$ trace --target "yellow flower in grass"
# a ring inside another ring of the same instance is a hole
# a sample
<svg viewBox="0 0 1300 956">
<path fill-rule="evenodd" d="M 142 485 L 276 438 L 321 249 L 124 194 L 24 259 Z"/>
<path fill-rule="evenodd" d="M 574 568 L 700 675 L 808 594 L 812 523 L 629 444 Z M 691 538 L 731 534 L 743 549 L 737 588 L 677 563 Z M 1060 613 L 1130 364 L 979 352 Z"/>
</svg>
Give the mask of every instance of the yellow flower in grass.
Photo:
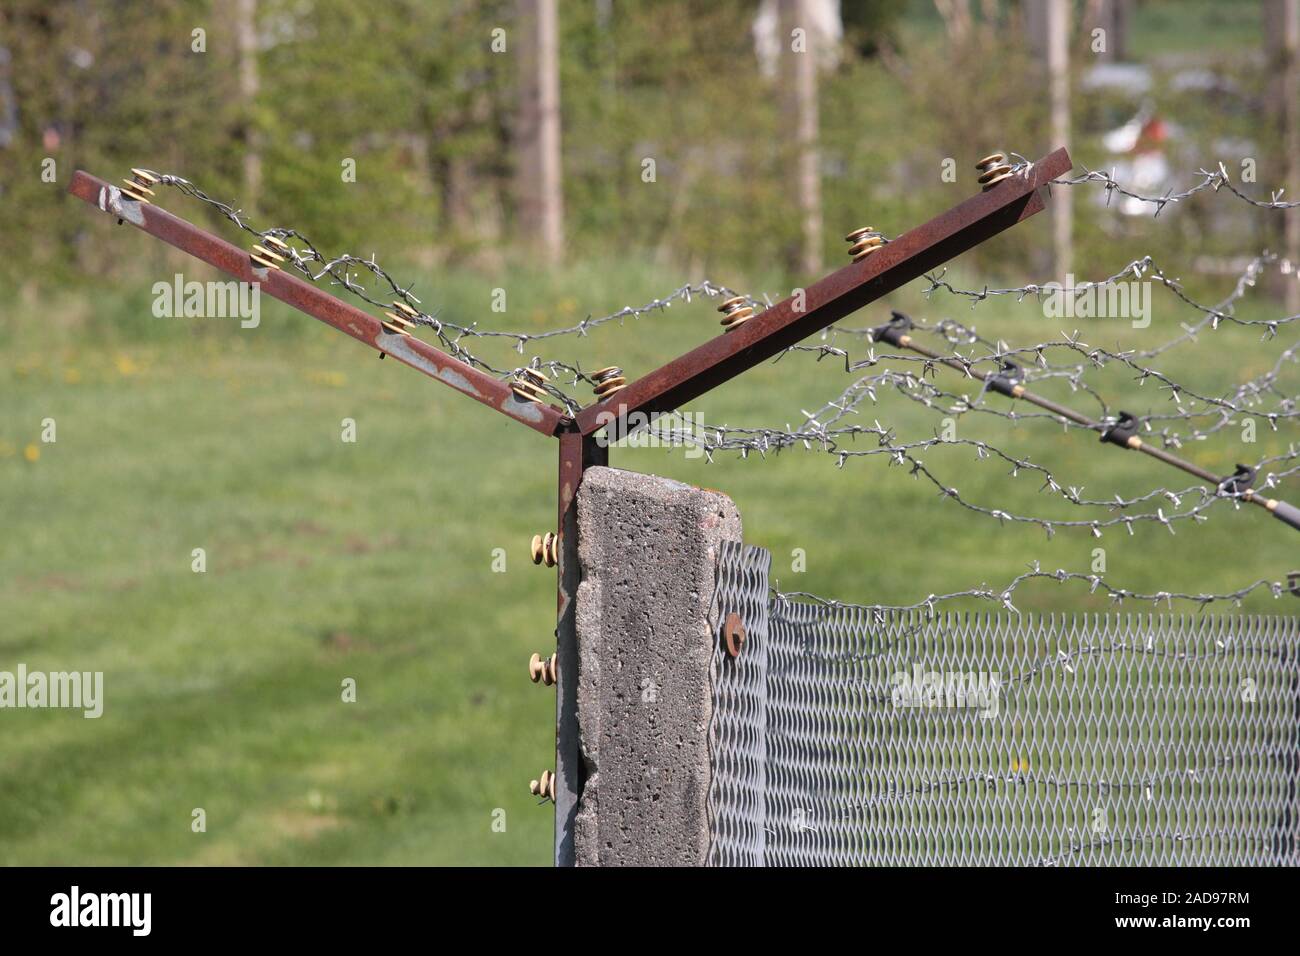
<svg viewBox="0 0 1300 956">
<path fill-rule="evenodd" d="M 81 374 L 78 369 L 70 367 L 64 370 L 63 380 L 68 384 L 78 384 L 81 380 Z"/>
<path fill-rule="evenodd" d="M 333 387 L 342 387 L 346 385 L 347 379 L 344 373 L 336 371 L 311 370 L 306 373 L 307 380 L 315 384 Z"/>
<path fill-rule="evenodd" d="M 36 462 L 40 457 L 40 449 L 35 443 L 29 443 L 24 449 L 24 458 L 29 462 Z"/>
<path fill-rule="evenodd" d="M 114 363 L 119 374 L 126 378 L 134 375 L 139 372 L 139 367 L 129 355 L 125 353 L 118 353 L 114 359 Z"/>
</svg>

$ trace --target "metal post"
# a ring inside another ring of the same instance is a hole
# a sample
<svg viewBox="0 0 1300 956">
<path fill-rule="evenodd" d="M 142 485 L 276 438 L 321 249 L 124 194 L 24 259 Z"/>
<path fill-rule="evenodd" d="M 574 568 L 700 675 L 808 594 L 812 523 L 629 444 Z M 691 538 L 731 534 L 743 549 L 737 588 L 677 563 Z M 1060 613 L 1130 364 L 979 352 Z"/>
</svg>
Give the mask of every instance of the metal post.
<svg viewBox="0 0 1300 956">
<path fill-rule="evenodd" d="M 592 436 L 583 436 L 574 428 L 559 433 L 558 513 L 559 551 L 558 555 L 556 725 L 555 866 L 572 866 L 574 862 L 574 826 L 578 799 L 584 780 L 579 743 L 577 708 L 578 650 L 574 599 L 580 579 L 578 548 L 576 497 L 584 472 L 590 467 L 608 464 L 608 448 Z"/>
</svg>

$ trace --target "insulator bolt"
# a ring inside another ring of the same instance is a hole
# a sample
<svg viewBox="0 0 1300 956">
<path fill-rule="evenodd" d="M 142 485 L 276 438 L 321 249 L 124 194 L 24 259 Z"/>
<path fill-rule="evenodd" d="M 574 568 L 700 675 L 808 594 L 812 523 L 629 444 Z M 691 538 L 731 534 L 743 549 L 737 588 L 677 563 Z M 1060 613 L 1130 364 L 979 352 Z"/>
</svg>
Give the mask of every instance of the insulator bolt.
<svg viewBox="0 0 1300 956">
<path fill-rule="evenodd" d="M 534 565 L 540 565 L 544 562 L 547 567 L 554 567 L 558 562 L 558 535 L 547 531 L 544 535 L 534 535 L 531 540 L 530 551 Z"/>
<path fill-rule="evenodd" d="M 528 367 L 517 371 L 511 384 L 511 388 L 516 397 L 523 401 L 544 403 L 549 401 L 549 396 L 542 386 L 549 380 L 544 372 L 539 369 Z"/>
<path fill-rule="evenodd" d="M 995 152 L 983 158 L 976 163 L 976 169 L 980 171 L 979 182 L 985 192 L 1014 173 L 1014 166 L 1007 164 L 1005 153 Z"/>
<path fill-rule="evenodd" d="M 530 780 L 529 789 L 534 796 L 539 796 L 554 802 L 556 791 L 555 776 L 550 770 L 544 770 L 538 779 Z"/>
<path fill-rule="evenodd" d="M 603 400 L 611 396 L 625 387 L 627 381 L 621 368 L 616 366 L 608 366 L 593 373 L 590 377 L 594 384 L 594 392 L 598 399 Z"/>
<path fill-rule="evenodd" d="M 722 302 L 717 309 L 724 316 L 720 323 L 726 332 L 733 330 L 741 325 L 754 315 L 755 310 L 744 296 L 734 296 Z"/>
<path fill-rule="evenodd" d="M 885 244 L 885 238 L 872 226 L 865 226 L 851 232 L 845 236 L 845 240 L 850 246 L 848 252 L 854 262 L 859 262 L 871 255 Z"/>
<path fill-rule="evenodd" d="M 529 661 L 529 679 L 534 683 L 542 682 L 547 686 L 553 686 L 557 681 L 557 667 L 555 655 L 544 659 L 537 653 L 533 653 Z"/>
</svg>

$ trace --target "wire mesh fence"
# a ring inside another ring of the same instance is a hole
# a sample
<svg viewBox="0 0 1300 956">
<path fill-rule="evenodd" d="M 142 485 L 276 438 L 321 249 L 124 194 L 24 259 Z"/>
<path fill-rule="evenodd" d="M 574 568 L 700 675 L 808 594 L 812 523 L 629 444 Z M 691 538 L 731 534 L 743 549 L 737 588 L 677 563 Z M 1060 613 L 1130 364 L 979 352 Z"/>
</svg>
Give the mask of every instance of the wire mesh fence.
<svg viewBox="0 0 1300 956">
<path fill-rule="evenodd" d="M 747 641 L 739 657 L 715 650 L 711 808 L 714 865 L 1294 865 L 1300 861 L 1300 618 L 1234 614 L 987 614 L 904 612 L 795 600 L 768 592 L 769 554 L 760 548 L 723 545 L 716 598 L 719 621 L 734 610 L 746 621 Z"/>
</svg>

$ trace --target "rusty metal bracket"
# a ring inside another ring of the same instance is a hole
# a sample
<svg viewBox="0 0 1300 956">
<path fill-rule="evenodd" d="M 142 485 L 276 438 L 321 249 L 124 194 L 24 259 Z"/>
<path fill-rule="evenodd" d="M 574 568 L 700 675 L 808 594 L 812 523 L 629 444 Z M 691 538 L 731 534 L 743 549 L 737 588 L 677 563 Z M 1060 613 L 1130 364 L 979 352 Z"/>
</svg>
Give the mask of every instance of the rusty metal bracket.
<svg viewBox="0 0 1300 956">
<path fill-rule="evenodd" d="M 241 281 L 258 284 L 263 292 L 347 334 L 379 351 L 548 436 L 557 434 L 566 415 L 548 404 L 520 399 L 508 385 L 413 336 L 389 333 L 379 319 L 298 277 L 280 270 L 258 267 L 246 251 L 154 205 L 135 201 L 111 184 L 78 169 L 71 179 L 69 193 Z"/>
<path fill-rule="evenodd" d="M 1044 192 L 1051 181 L 1067 172 L 1073 164 L 1063 147 L 997 184 L 882 246 L 866 258 L 842 268 L 752 318 L 624 387 L 618 394 L 581 410 L 576 417 L 581 434 L 590 435 L 604 427 L 613 441 L 661 413 L 671 411 L 956 256 L 1045 208 Z"/>
</svg>

